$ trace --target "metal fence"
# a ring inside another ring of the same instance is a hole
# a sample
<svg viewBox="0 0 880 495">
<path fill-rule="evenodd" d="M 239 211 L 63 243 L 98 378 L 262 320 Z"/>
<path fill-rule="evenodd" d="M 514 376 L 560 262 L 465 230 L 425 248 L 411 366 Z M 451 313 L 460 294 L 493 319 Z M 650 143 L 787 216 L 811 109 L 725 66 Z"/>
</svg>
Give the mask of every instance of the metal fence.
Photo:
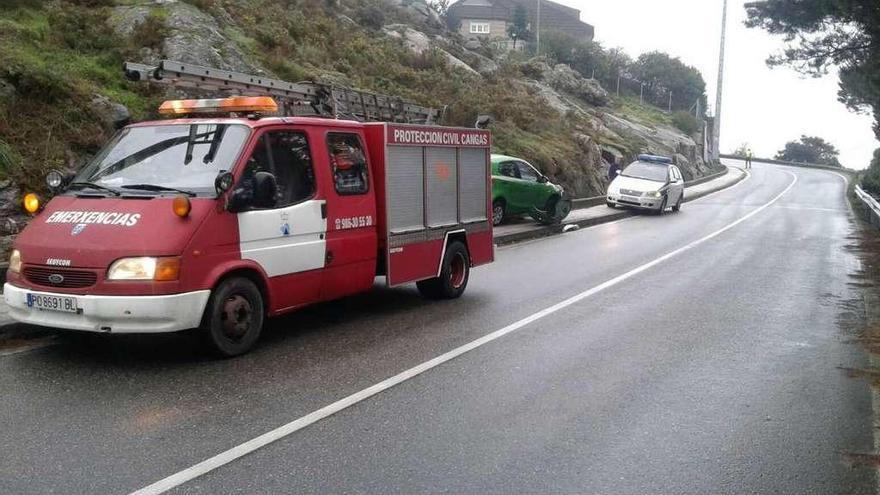
<svg viewBox="0 0 880 495">
<path fill-rule="evenodd" d="M 863 214 L 864 219 L 870 223 L 876 228 L 880 228 L 880 202 L 868 193 L 863 190 L 860 185 L 855 185 L 855 194 L 864 207 Z"/>
</svg>

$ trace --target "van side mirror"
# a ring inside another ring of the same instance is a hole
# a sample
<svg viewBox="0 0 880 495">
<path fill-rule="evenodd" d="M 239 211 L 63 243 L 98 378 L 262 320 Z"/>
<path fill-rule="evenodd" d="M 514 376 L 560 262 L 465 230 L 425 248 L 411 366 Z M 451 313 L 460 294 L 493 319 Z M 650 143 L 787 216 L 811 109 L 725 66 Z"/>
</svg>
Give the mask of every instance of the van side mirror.
<svg viewBox="0 0 880 495">
<path fill-rule="evenodd" d="M 241 184 L 232 191 L 227 202 L 227 210 L 234 213 L 244 211 L 250 208 L 272 208 L 276 206 L 278 189 L 276 180 L 273 174 L 266 172 L 257 172 L 252 179 L 248 180 L 248 184 Z"/>
</svg>

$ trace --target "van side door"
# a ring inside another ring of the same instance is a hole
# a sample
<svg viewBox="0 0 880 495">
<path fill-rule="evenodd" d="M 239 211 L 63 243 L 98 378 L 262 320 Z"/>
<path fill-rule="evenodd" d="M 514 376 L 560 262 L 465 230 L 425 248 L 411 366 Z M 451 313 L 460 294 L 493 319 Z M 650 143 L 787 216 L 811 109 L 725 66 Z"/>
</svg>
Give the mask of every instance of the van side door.
<svg viewBox="0 0 880 495">
<path fill-rule="evenodd" d="M 341 129 L 326 132 L 321 150 L 317 150 L 317 166 L 324 167 L 329 175 L 332 186 L 327 188 L 327 241 L 326 264 L 321 300 L 329 300 L 368 290 L 372 287 L 376 274 L 378 251 L 377 217 L 375 191 L 364 137 L 361 131 Z"/>
<path fill-rule="evenodd" d="M 306 133 L 298 130 L 269 128 L 261 133 L 240 177 L 236 188 L 252 187 L 254 173 L 262 171 L 272 173 L 276 179 L 278 190 L 274 207 L 252 208 L 237 214 L 241 258 L 256 262 L 269 278 L 271 311 L 276 312 L 314 302 L 319 299 L 322 273 L 325 264 L 326 240 L 325 200 L 319 193 L 312 160 L 313 151 Z"/>
</svg>

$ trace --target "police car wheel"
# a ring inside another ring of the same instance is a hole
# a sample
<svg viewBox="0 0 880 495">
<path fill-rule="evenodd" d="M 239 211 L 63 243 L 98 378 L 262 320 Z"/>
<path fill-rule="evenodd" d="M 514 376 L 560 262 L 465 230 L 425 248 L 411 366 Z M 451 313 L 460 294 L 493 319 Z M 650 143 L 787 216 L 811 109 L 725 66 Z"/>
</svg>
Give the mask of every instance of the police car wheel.
<svg viewBox="0 0 880 495">
<path fill-rule="evenodd" d="M 664 196 L 661 204 L 659 209 L 657 210 L 656 214 L 659 216 L 665 215 L 668 204 L 668 197 Z"/>
<path fill-rule="evenodd" d="M 673 206 L 672 211 L 678 213 L 676 212 L 680 212 L 682 203 L 683 203 L 683 193 L 679 198 L 675 206 Z"/>
<path fill-rule="evenodd" d="M 447 247 L 444 257 L 439 277 L 418 282 L 417 287 L 423 296 L 430 299 L 454 299 L 460 297 L 465 290 L 469 279 L 470 262 L 469 254 L 465 245 L 458 241 L 453 241 Z"/>
<path fill-rule="evenodd" d="M 214 353 L 222 357 L 231 357 L 243 354 L 251 349 L 260 336 L 265 316 L 263 297 L 257 286 L 247 278 L 235 277 L 223 281 L 213 292 L 208 305 L 202 332 L 207 347 Z"/>
</svg>

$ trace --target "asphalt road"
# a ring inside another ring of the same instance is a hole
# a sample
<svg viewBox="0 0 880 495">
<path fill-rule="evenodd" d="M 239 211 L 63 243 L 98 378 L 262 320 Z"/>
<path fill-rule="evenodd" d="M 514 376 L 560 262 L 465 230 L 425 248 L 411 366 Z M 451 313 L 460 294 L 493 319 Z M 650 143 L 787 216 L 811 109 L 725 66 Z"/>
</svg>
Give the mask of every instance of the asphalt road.
<svg viewBox="0 0 880 495">
<path fill-rule="evenodd" d="M 867 360 L 851 340 L 861 321 L 859 285 L 852 277 L 860 262 L 848 247 L 857 228 L 844 198 L 844 179 L 827 171 L 756 165 L 748 179 L 733 188 L 687 204 L 679 215 L 643 216 L 498 250 L 496 263 L 473 272 L 469 291 L 459 301 L 432 303 L 421 300 L 414 288 L 384 289 L 275 320 L 257 350 L 239 359 L 216 361 L 201 357 L 190 335 L 112 339 L 65 338 L 53 346 L 0 357 L 0 493 L 127 493 L 144 487 L 422 363 L 508 326 L 511 332 L 173 489 L 171 493 L 593 493 L 597 494 L 686 493 L 874 493 L 874 472 L 844 465 L 842 451 L 872 451 L 871 400 L 866 382 L 846 377 L 839 367 L 863 367 Z"/>
</svg>

